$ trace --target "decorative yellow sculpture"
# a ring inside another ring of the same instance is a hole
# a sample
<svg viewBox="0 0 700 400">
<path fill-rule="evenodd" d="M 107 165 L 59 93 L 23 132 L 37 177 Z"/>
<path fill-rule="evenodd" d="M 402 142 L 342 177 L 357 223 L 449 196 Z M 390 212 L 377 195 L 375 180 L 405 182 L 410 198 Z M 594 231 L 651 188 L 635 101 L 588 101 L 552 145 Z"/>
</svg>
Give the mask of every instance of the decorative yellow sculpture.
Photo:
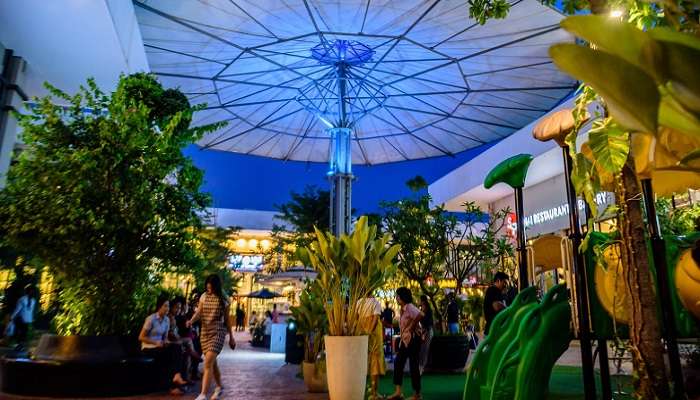
<svg viewBox="0 0 700 400">
<path fill-rule="evenodd" d="M 628 296 L 624 286 L 623 267 L 618 255 L 614 246 L 610 246 L 603 251 L 604 262 L 596 265 L 594 276 L 596 292 L 601 305 L 605 310 L 617 323 L 628 324 L 630 317 L 628 311 Z"/>
<path fill-rule="evenodd" d="M 678 263 L 675 276 L 675 283 L 680 300 L 684 307 L 697 318 L 700 319 L 700 266 L 692 256 L 692 249 L 687 249 L 681 256 Z"/>
</svg>

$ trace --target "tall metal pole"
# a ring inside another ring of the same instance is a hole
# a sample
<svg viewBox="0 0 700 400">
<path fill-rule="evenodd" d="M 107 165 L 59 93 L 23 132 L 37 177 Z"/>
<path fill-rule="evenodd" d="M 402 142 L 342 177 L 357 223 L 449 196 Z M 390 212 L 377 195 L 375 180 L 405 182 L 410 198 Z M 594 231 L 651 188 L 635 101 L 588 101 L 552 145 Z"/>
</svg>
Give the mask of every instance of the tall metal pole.
<svg viewBox="0 0 700 400">
<path fill-rule="evenodd" d="M 573 251 L 573 263 L 576 291 L 578 298 L 576 302 L 579 320 L 579 335 L 584 388 L 584 399 L 589 400 L 596 400 L 594 365 L 592 353 L 589 313 L 589 300 L 587 279 L 583 255 L 579 250 L 582 239 L 579 216 L 577 196 L 571 178 L 571 173 L 573 165 L 568 146 L 561 146 L 564 158 L 564 174 L 567 183 L 566 187 L 569 210 L 569 219 L 571 231 L 569 237 L 572 243 Z"/>
<path fill-rule="evenodd" d="M 351 186 L 353 178 L 351 168 L 351 137 L 352 133 L 347 116 L 346 105 L 346 72 L 347 65 L 341 61 L 336 64 L 336 70 L 338 93 L 338 117 L 337 126 L 329 129 L 331 136 L 331 151 L 329 176 L 331 180 L 330 217 L 331 231 L 337 236 L 349 233 L 351 212 Z"/>
<path fill-rule="evenodd" d="M 663 323 L 665 327 L 664 334 L 666 341 L 671 373 L 673 381 L 673 399 L 686 399 L 684 380 L 678 348 L 676 327 L 667 272 L 666 253 L 664 241 L 662 236 L 655 207 L 654 194 L 651 179 L 642 179 L 641 182 L 647 217 L 647 224 L 653 252 L 653 258 L 659 290 Z"/>
<path fill-rule="evenodd" d="M 530 286 L 529 277 L 527 246 L 525 238 L 525 223 L 523 196 L 523 187 L 514 187 L 516 212 L 518 221 L 517 222 L 517 249 L 519 256 L 519 289 L 522 290 Z"/>
</svg>

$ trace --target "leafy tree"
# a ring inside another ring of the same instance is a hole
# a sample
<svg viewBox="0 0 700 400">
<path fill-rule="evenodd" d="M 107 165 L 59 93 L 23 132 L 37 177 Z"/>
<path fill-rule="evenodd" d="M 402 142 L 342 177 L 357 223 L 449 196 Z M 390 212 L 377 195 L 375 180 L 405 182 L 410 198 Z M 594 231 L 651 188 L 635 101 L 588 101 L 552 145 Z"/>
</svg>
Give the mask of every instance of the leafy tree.
<svg viewBox="0 0 700 400">
<path fill-rule="evenodd" d="M 297 259 L 295 255 L 296 249 L 308 246 L 314 238 L 314 226 L 324 232 L 330 229 L 330 217 L 329 213 L 330 199 L 330 191 L 322 190 L 315 186 L 307 186 L 302 193 L 291 191 L 291 201 L 275 206 L 279 214 L 275 217 L 286 222 L 289 228 L 274 224 L 271 237 L 273 242 L 271 249 L 265 252 L 265 262 L 270 272 L 275 272 L 296 264 Z"/>
<path fill-rule="evenodd" d="M 448 239 L 446 233 L 450 225 L 450 221 L 445 210 L 441 207 L 431 208 L 431 198 L 428 194 L 420 195 L 416 193 L 414 196 L 397 201 L 382 203 L 384 227 L 386 231 L 391 234 L 390 244 L 400 246 L 398 256 L 398 269 L 410 280 L 418 284 L 421 290 L 429 299 L 434 310 L 439 310 L 436 300 L 440 287 L 430 283 L 444 276 L 444 264 L 447 257 Z M 421 189 L 420 185 L 413 185 L 412 190 L 416 191 Z M 435 314 L 440 317 L 440 312 Z"/>
<path fill-rule="evenodd" d="M 464 221 L 460 221 L 454 216 L 448 216 L 447 239 L 447 256 L 445 268 L 450 277 L 456 280 L 456 292 L 461 292 L 462 287 L 469 275 L 474 273 L 479 267 L 484 268 L 497 263 L 505 257 L 513 257 L 514 249 L 508 238 L 500 234 L 506 224 L 510 209 L 506 208 L 489 215 L 482 211 L 480 207 L 474 202 L 466 202 L 463 206 L 467 217 Z"/>
<path fill-rule="evenodd" d="M 26 115 L 17 115 L 26 147 L 8 174 L 7 185 L 0 193 L 0 224 L 7 242 L 18 249 L 34 253 L 49 266 L 62 289 L 60 297 L 63 307 L 57 319 L 59 332 L 63 334 L 103 335 L 127 333 L 138 328 L 143 315 L 135 315 L 140 297 L 156 272 L 172 266 L 187 266 L 200 262 L 193 243 L 195 229 L 201 225 L 200 217 L 209 203 L 209 197 L 199 191 L 203 175 L 180 150 L 221 125 L 211 125 L 189 128 L 193 111 L 185 96 L 177 90 L 164 90 L 153 76 L 145 74 L 123 75 L 115 92 L 108 96 L 91 80 L 73 96 L 47 85 L 52 95 L 39 100 L 38 106 Z M 70 105 L 67 110 L 54 104 L 53 98 Z"/>
</svg>

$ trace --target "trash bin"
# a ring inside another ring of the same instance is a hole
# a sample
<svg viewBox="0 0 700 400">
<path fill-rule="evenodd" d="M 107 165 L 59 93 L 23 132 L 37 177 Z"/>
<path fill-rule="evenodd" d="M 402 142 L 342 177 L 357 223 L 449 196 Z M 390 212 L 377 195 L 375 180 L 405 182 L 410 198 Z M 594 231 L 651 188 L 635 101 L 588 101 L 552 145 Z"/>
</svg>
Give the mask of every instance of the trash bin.
<svg viewBox="0 0 700 400">
<path fill-rule="evenodd" d="M 303 335 L 298 334 L 296 325 L 294 321 L 290 321 L 287 326 L 286 333 L 285 356 L 285 362 L 292 364 L 301 364 L 304 356 L 304 339 Z"/>
</svg>

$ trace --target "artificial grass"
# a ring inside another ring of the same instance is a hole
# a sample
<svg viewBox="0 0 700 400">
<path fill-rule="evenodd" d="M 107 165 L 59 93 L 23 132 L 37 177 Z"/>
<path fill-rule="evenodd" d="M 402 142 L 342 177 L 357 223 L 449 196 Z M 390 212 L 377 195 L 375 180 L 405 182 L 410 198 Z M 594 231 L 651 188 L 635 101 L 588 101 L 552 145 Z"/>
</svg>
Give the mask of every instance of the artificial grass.
<svg viewBox="0 0 700 400">
<path fill-rule="evenodd" d="M 462 400 L 465 382 L 467 374 L 434 374 L 426 373 L 422 379 L 422 391 L 424 400 Z M 550 380 L 548 400 L 570 400 L 583 398 L 583 385 L 581 377 L 581 371 L 580 367 L 564 366 L 555 366 Z M 381 394 L 389 394 L 393 392 L 392 374 L 390 370 L 380 381 L 379 388 Z M 625 392 L 631 392 L 631 386 L 630 377 L 612 378 L 613 392 L 617 391 L 618 385 L 623 386 Z M 404 374 L 404 395 L 408 398 L 412 393 L 409 374 Z M 632 399 L 630 395 L 625 396 L 615 395 L 615 399 Z M 600 386 L 599 377 L 597 377 L 597 392 L 600 397 Z"/>
</svg>

